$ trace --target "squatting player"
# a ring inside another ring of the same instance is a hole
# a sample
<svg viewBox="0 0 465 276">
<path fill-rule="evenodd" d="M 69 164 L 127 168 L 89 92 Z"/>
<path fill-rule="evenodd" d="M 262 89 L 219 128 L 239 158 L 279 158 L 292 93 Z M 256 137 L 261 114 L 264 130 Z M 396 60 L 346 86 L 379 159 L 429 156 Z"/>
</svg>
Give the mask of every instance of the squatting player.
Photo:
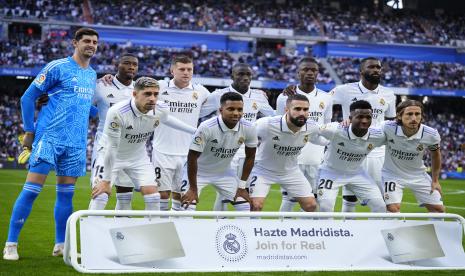
<svg viewBox="0 0 465 276">
<path fill-rule="evenodd" d="M 88 28 L 82 28 L 76 31 L 72 42 L 74 49 L 73 56 L 52 61 L 45 66 L 21 98 L 21 105 L 25 134 L 23 146 L 32 150 L 29 160 L 29 170 L 24 187 L 17 199 L 13 208 L 8 235 L 3 257 L 6 260 L 18 260 L 17 243 L 20 232 L 31 211 L 33 203 L 41 191 L 50 169 L 55 169 L 57 178 L 56 193 L 56 200 L 54 213 L 55 221 L 55 244 L 52 255 L 59 256 L 63 253 L 65 234 L 66 222 L 73 209 L 72 200 L 74 192 L 75 183 L 78 177 L 85 175 L 86 171 L 86 149 L 88 124 L 92 100 L 95 91 L 96 73 L 89 65 L 90 59 L 96 53 L 99 35 L 95 30 Z M 47 94 L 49 98 L 48 104 L 42 107 L 35 126 L 34 121 L 35 102 L 42 94 Z"/>
</svg>

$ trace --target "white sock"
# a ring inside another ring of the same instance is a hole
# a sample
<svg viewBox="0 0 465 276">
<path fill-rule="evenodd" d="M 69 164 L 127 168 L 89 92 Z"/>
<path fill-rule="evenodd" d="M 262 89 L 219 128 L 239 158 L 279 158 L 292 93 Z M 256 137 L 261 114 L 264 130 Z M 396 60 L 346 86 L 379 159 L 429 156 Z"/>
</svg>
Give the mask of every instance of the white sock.
<svg viewBox="0 0 465 276">
<path fill-rule="evenodd" d="M 242 197 L 238 197 L 235 202 L 232 203 L 235 210 L 238 211 L 243 211 L 250 212 L 251 208 L 249 203 L 244 199 Z"/>
<path fill-rule="evenodd" d="M 344 199 L 343 198 L 342 210 L 340 211 L 345 212 L 355 212 L 356 208 L 357 202 L 353 202 L 347 201 Z"/>
<path fill-rule="evenodd" d="M 160 211 L 168 211 L 169 209 L 168 207 L 169 203 L 169 199 L 160 199 Z"/>
<path fill-rule="evenodd" d="M 95 199 L 91 199 L 89 206 L 89 210 L 104 210 L 107 204 L 109 198 L 107 193 L 103 193 L 93 198 Z"/>
<path fill-rule="evenodd" d="M 386 213 L 387 211 L 385 202 L 381 199 L 368 199 L 366 202 L 370 209 L 372 213 Z"/>
<path fill-rule="evenodd" d="M 159 211 L 160 209 L 160 194 L 158 193 L 154 193 L 152 194 L 148 194 L 143 196 L 144 201 L 145 205 L 145 210 L 150 210 Z"/>
<path fill-rule="evenodd" d="M 182 211 L 181 208 L 181 202 L 179 201 L 180 200 L 172 199 L 172 203 L 171 210 L 174 211 Z"/>
<path fill-rule="evenodd" d="M 296 202 L 293 198 L 288 196 L 288 195 L 283 193 L 282 196 L 282 200 L 281 205 L 279 211 L 282 212 L 292 212 L 296 203 Z"/>
<path fill-rule="evenodd" d="M 213 211 L 227 211 L 227 203 L 224 202 L 224 199 L 226 198 L 223 197 L 218 193 L 217 192 L 215 202 L 213 207 Z"/>
<path fill-rule="evenodd" d="M 131 210 L 132 208 L 131 204 L 132 200 L 133 192 L 126 192 L 124 193 L 117 193 L 116 196 L 117 200 L 115 208 L 115 210 Z"/>
</svg>

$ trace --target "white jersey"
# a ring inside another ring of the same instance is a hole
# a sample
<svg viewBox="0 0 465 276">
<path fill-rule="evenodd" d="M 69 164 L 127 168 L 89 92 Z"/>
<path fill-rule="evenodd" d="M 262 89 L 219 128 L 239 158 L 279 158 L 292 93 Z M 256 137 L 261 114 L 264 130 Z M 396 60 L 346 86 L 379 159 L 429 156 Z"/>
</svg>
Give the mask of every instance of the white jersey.
<svg viewBox="0 0 465 276">
<path fill-rule="evenodd" d="M 382 171 L 394 175 L 396 175 L 404 179 L 410 179 L 413 177 L 422 177 L 426 170 L 423 160 L 425 149 L 436 150 L 438 149 L 441 138 L 437 130 L 421 124 L 418 132 L 410 137 L 406 137 L 402 130 L 402 127 L 394 121 L 390 121 L 385 124 L 383 129 L 387 140 L 386 145 L 386 152 L 384 165 Z"/>
<path fill-rule="evenodd" d="M 106 85 L 102 82 L 97 82 L 96 89 L 93 100 L 93 105 L 97 107 L 98 111 L 98 115 L 99 121 L 97 129 L 96 138 L 96 143 L 101 136 L 103 132 L 106 116 L 109 108 L 115 104 L 124 100 L 130 99 L 134 90 L 134 80 L 128 87 L 117 80 L 116 76 L 113 76 L 112 85 Z"/>
<path fill-rule="evenodd" d="M 274 116 L 275 112 L 269 104 L 266 94 L 262 90 L 254 89 L 250 89 L 244 94 L 242 94 L 244 106 L 243 109 L 243 116 L 242 118 L 252 123 L 253 123 L 257 120 L 258 112 L 265 116 Z M 228 92 L 234 92 L 239 93 L 231 86 L 223 89 L 216 90 L 209 95 L 207 101 L 204 105 L 201 112 L 201 117 L 206 116 L 216 111 L 220 108 L 220 99 L 222 95 Z M 245 158 L 245 153 L 244 147 L 243 145 L 236 155 L 237 158 Z"/>
<path fill-rule="evenodd" d="M 381 85 L 380 85 L 374 90 L 370 90 L 363 86 L 362 81 L 351 83 L 338 86 L 331 91 L 334 105 L 339 104 L 342 106 L 343 119 L 348 119 L 350 115 L 350 105 L 354 102 L 360 100 L 366 100 L 371 104 L 373 112 L 372 115 L 372 123 L 371 127 L 377 128 L 381 128 L 383 121 L 387 118 L 394 118 L 396 115 L 396 98 L 392 90 Z M 370 154 L 371 157 L 379 157 L 384 155 L 384 147 L 373 150 Z"/>
<path fill-rule="evenodd" d="M 158 101 L 166 103 L 169 107 L 169 113 L 176 118 L 193 127 L 197 127 L 200 111 L 210 92 L 206 88 L 199 84 L 190 84 L 183 89 L 176 87 L 173 80 L 172 80 L 167 83 L 166 81 L 160 81 L 160 91 Z M 170 128 L 162 123 L 158 130 L 154 135 L 153 140 L 153 147 L 159 152 L 168 155 L 177 155 L 186 156 L 188 152 L 191 140 L 191 136 L 178 130 Z"/>
<path fill-rule="evenodd" d="M 243 119 L 240 120 L 233 129 L 228 128 L 224 123 L 221 116 L 215 116 L 200 124 L 191 142 L 190 149 L 202 153 L 198 160 L 198 173 L 204 175 L 215 175 L 222 174 L 231 167 L 231 161 L 243 143 L 246 147 L 253 148 L 257 147 L 257 136 L 255 126 L 251 123 Z"/>
<path fill-rule="evenodd" d="M 317 124 L 322 125 L 331 122 L 332 114 L 332 98 L 329 93 L 326 92 L 315 87 L 315 89 L 309 93 L 304 93 L 297 85 L 296 90 L 297 94 L 305 95 L 308 99 L 310 104 L 309 109 L 309 115 L 308 119 L 317 123 Z M 307 165 L 319 165 L 324 155 L 324 146 L 316 145 L 312 143 L 308 143 L 302 150 L 302 151 L 298 158 L 298 164 Z M 279 94 L 277 101 L 277 114 L 285 114 L 286 102 L 288 97 L 283 94 Z"/>
<path fill-rule="evenodd" d="M 370 152 L 375 148 L 385 144 L 385 135 L 381 129 L 373 128 L 369 128 L 367 133 L 362 137 L 356 136 L 352 131 L 352 124 L 348 127 L 343 127 L 338 123 L 331 123 L 320 127 L 320 135 L 331 141 L 325 154 L 324 159 L 321 169 L 326 169 L 335 170 L 342 173 L 357 173 L 362 170 L 362 163 Z"/>
<path fill-rule="evenodd" d="M 308 120 L 306 124 L 296 133 L 289 129 L 286 120 L 286 115 L 282 116 L 267 117 L 257 120 L 256 125 L 259 144 L 256 156 L 256 163 L 253 169 L 266 174 L 277 175 L 283 175 L 287 174 L 293 170 L 299 170 L 297 161 L 297 157 L 301 152 L 304 147 L 312 138 L 311 136 L 316 136 L 318 132 L 318 126 L 315 122 Z"/>
</svg>

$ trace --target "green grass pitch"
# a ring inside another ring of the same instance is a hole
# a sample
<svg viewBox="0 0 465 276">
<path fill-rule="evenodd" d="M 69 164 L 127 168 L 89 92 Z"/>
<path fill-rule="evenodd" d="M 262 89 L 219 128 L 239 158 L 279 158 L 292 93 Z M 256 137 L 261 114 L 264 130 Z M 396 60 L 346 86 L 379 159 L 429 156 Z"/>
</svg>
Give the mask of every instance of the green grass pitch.
<svg viewBox="0 0 465 276">
<path fill-rule="evenodd" d="M 51 256 L 54 240 L 54 230 L 53 209 L 55 198 L 55 176 L 50 176 L 47 181 L 45 187 L 36 201 L 32 212 L 20 236 L 19 245 L 20 261 L 15 262 L 0 260 L 0 275 L 80 275 L 71 267 L 66 266 L 61 258 L 55 258 Z M 26 171 L 16 170 L 6 170 L 0 169 L 0 239 L 1 245 L 6 240 L 9 220 L 14 202 L 21 189 L 25 179 Z M 442 180 L 442 184 L 445 204 L 448 212 L 458 214 L 465 217 L 465 181 L 451 180 Z M 89 177 L 83 177 L 78 181 L 74 198 L 74 210 L 87 209 L 90 196 Z M 390 275 L 452 275 L 465 274 L 465 271 L 385 272 L 376 272 L 352 272 L 351 275 L 375 275 L 379 276 Z M 273 273 L 221 273 L 221 275 L 287 275 L 291 276 L 304 275 L 346 275 L 347 272 L 277 272 Z M 201 193 L 198 210 L 210 210 L 214 200 L 214 190 L 210 187 Z M 265 205 L 265 211 L 275 211 L 279 208 L 280 200 L 279 188 L 274 185 Z M 423 208 L 418 207 L 412 194 L 408 192 L 404 195 L 404 202 L 402 206 L 402 212 L 425 212 Z M 143 202 L 141 196 L 135 195 L 134 209 L 143 209 Z M 113 209 L 116 202 L 113 195 L 107 208 Z M 205 275 L 213 273 L 184 273 L 175 275 Z M 340 211 L 340 197 L 337 203 L 336 211 Z M 357 211 L 368 211 L 368 209 L 357 207 Z"/>
</svg>

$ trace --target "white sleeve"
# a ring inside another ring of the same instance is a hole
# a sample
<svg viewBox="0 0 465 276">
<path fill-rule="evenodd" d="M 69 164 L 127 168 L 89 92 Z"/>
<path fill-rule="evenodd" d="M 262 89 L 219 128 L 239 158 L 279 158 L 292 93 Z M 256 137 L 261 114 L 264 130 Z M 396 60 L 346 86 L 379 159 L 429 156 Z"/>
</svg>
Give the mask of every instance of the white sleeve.
<svg viewBox="0 0 465 276">
<path fill-rule="evenodd" d="M 246 134 L 245 146 L 249 148 L 256 148 L 258 144 L 258 140 L 257 135 L 256 128 L 257 127 L 253 126 L 251 127 L 250 127 Z"/>
<path fill-rule="evenodd" d="M 267 133 L 267 118 L 261 118 L 255 122 L 256 134 L 258 138 L 259 143 L 260 141 L 260 140 L 266 137 Z"/>
<path fill-rule="evenodd" d="M 396 96 L 392 93 L 389 97 L 387 102 L 388 104 L 388 108 L 385 114 L 385 117 L 388 118 L 395 118 L 396 116 Z"/>
<path fill-rule="evenodd" d="M 182 131 L 190 134 L 194 134 L 196 132 L 196 128 L 195 128 L 168 114 L 161 116 L 161 122 L 170 127 L 174 129 Z"/>
<path fill-rule="evenodd" d="M 333 101 L 331 97 L 328 97 L 328 105 L 324 113 L 324 123 L 326 124 L 330 123 L 333 115 Z"/>
<path fill-rule="evenodd" d="M 193 137 L 193 139 L 189 148 L 191 150 L 193 150 L 199 152 L 203 152 L 205 148 L 207 141 L 208 137 L 208 133 L 205 132 L 209 130 L 204 128 L 203 126 L 200 126 L 195 133 Z"/>
<path fill-rule="evenodd" d="M 340 91 L 339 87 L 335 87 L 331 92 L 330 90 L 330 94 L 332 98 L 332 104 L 334 105 L 338 105 L 338 104 L 342 105 L 344 100 L 343 93 L 343 91 Z"/>
<path fill-rule="evenodd" d="M 209 115 L 214 112 L 216 112 L 219 108 L 219 101 L 218 97 L 219 95 L 216 91 L 211 93 L 210 93 L 207 98 L 205 103 L 202 106 L 200 112 L 199 118 L 201 118 Z"/>
<path fill-rule="evenodd" d="M 268 99 L 264 91 L 259 90 L 262 94 L 261 101 L 259 109 L 259 112 L 266 116 L 275 116 L 276 114 L 275 110 L 270 106 Z"/>
<path fill-rule="evenodd" d="M 106 142 L 105 148 L 104 163 L 103 180 L 107 181 L 111 181 L 111 175 L 112 171 L 116 158 L 116 154 L 119 144 L 121 138 L 122 120 L 113 110 L 109 110 L 105 124 L 103 132 L 106 138 L 105 142 Z"/>
<path fill-rule="evenodd" d="M 284 95 L 281 93 L 278 97 L 276 103 L 276 114 L 279 115 L 284 115 L 286 111 L 285 110 L 286 106 L 286 102 L 288 97 Z"/>
<path fill-rule="evenodd" d="M 319 129 L 318 134 L 329 140 L 332 140 L 340 128 L 339 123 L 335 122 L 333 123 L 331 123 L 320 126 Z"/>
</svg>

